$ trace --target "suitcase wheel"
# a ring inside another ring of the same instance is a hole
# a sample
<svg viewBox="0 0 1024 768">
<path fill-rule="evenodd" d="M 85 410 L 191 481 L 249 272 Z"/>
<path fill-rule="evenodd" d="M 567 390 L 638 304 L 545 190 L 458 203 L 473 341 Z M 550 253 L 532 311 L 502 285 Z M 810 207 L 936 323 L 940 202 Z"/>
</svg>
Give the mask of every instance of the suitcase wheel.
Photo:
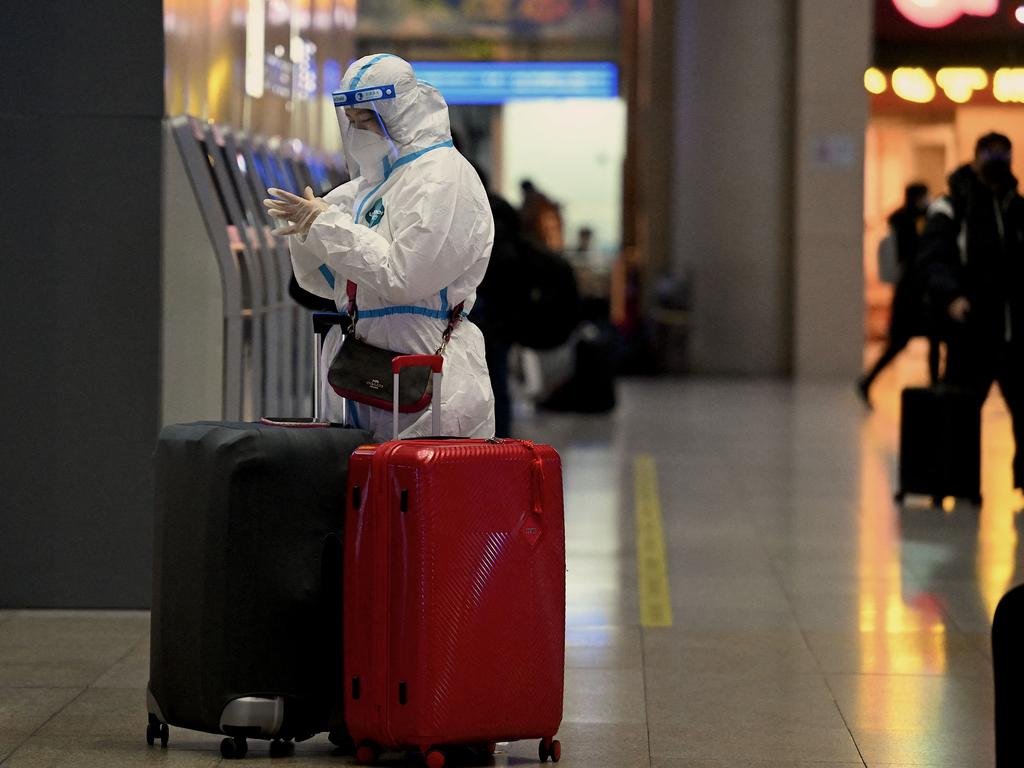
<svg viewBox="0 0 1024 768">
<path fill-rule="evenodd" d="M 551 760 L 556 763 L 560 761 L 561 753 L 561 748 L 560 741 L 554 739 L 546 738 L 539 741 L 538 754 L 541 763 Z"/>
<path fill-rule="evenodd" d="M 273 758 L 284 757 L 288 756 L 294 752 L 294 744 L 290 742 L 277 739 L 271 741 L 269 749 L 270 756 Z"/>
<path fill-rule="evenodd" d="M 380 752 L 378 748 L 373 742 L 361 742 L 356 750 L 355 757 L 358 764 L 364 765 L 375 763 Z"/>
<path fill-rule="evenodd" d="M 485 745 L 483 750 L 486 755 L 492 756 L 496 753 L 497 745 L 496 743 L 492 742 Z"/>
<path fill-rule="evenodd" d="M 156 721 L 152 721 L 147 725 L 146 734 L 146 741 L 149 746 L 153 746 L 157 738 L 160 740 L 162 748 L 166 748 L 169 740 L 169 725 Z"/>
<path fill-rule="evenodd" d="M 246 756 L 248 749 L 247 740 L 243 737 L 228 737 L 223 739 L 220 745 L 220 750 L 221 754 L 224 759 L 242 759 Z"/>
<path fill-rule="evenodd" d="M 347 730 L 340 729 L 329 732 L 329 741 L 344 754 L 355 754 L 355 746 Z"/>
<path fill-rule="evenodd" d="M 435 749 L 431 749 L 426 754 L 426 765 L 430 768 L 444 768 L 446 761 L 446 757 L 442 751 Z"/>
</svg>

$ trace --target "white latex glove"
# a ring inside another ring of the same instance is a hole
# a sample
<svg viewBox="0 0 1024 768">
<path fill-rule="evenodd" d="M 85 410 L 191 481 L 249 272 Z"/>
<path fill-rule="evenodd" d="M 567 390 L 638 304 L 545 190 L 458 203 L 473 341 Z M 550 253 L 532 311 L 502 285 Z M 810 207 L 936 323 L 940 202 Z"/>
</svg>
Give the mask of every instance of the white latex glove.
<svg viewBox="0 0 1024 768">
<path fill-rule="evenodd" d="M 283 220 L 291 223 L 277 227 L 272 232 L 276 235 L 288 235 L 297 234 L 304 237 L 308 232 L 317 217 L 323 212 L 329 209 L 329 205 L 322 199 L 315 196 L 312 189 L 307 185 L 303 198 L 279 188 L 269 188 L 267 192 L 277 199 L 265 199 L 263 203 L 273 218 Z"/>
</svg>

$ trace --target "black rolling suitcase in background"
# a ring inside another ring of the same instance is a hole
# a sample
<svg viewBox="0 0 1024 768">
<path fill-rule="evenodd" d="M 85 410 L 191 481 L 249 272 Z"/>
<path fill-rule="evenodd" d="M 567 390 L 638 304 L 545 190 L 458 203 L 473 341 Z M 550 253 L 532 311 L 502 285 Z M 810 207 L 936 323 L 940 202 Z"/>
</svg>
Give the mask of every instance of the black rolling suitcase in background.
<svg viewBox="0 0 1024 768">
<path fill-rule="evenodd" d="M 908 388 L 903 391 L 900 433 L 899 484 L 896 500 L 901 503 L 908 494 L 930 495 L 937 505 L 947 496 L 966 499 L 981 505 L 980 471 L 981 459 L 981 416 L 977 398 L 968 391 L 943 385 L 928 388 Z"/>
<path fill-rule="evenodd" d="M 320 423 L 315 419 L 276 424 L 208 422 L 171 425 L 162 430 L 156 452 L 156 514 L 147 741 L 168 742 L 168 724 L 227 736 L 220 745 L 223 757 L 244 757 L 248 738 L 273 739 L 271 753 L 282 754 L 295 742 L 329 730 L 337 743 L 345 734 L 341 713 L 333 711 L 341 683 L 342 541 L 349 455 L 359 446 L 372 441 L 368 432 Z"/>
</svg>

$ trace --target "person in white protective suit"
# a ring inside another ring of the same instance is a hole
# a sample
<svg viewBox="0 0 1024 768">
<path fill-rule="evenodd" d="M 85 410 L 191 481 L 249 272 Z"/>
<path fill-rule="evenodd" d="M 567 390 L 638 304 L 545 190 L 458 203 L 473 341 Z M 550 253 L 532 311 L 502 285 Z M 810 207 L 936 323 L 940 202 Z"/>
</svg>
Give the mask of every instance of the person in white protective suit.
<svg viewBox="0 0 1024 768">
<path fill-rule="evenodd" d="M 433 354 L 440 346 L 452 309 L 463 303 L 462 317 L 444 351 L 441 426 L 444 435 L 488 438 L 494 435 L 494 411 L 481 331 L 466 318 L 487 268 L 493 241 L 493 221 L 487 196 L 477 173 L 453 145 L 446 102 L 435 88 L 417 80 L 410 64 L 395 55 L 383 54 L 364 57 L 349 67 L 334 98 L 352 179 L 320 199 L 308 187 L 303 198 L 274 188 L 268 191 L 277 199 L 264 201 L 273 216 L 291 223 L 274 231 L 288 236 L 296 279 L 305 290 L 332 299 L 343 312 L 348 304 L 347 281 L 357 284 L 357 335 L 369 344 L 403 354 Z M 392 438 L 391 411 L 349 402 L 349 422 L 371 431 L 379 440 Z M 432 433 L 430 407 L 418 413 L 400 416 L 400 437 L 426 436 Z M 325 341 L 321 366 L 325 373 L 343 341 L 339 328 L 333 328 Z M 328 418 L 341 421 L 341 400 L 327 388 Z"/>
</svg>

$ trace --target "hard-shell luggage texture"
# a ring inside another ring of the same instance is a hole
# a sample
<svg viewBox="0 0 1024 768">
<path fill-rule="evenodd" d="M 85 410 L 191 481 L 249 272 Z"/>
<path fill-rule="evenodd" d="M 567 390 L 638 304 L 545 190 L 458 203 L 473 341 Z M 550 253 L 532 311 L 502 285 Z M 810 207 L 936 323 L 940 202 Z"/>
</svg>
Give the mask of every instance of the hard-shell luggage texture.
<svg viewBox="0 0 1024 768">
<path fill-rule="evenodd" d="M 364 431 L 324 425 L 293 428 L 250 423 L 201 422 L 168 426 L 162 431 L 157 448 L 154 589 L 152 613 L 148 740 L 167 740 L 167 724 L 233 736 L 221 745 L 225 757 L 243 757 L 246 737 L 300 740 L 341 725 L 331 706 L 339 700 L 342 597 L 340 587 L 344 509 L 349 455 L 371 437 Z"/>
<path fill-rule="evenodd" d="M 539 738 L 541 759 L 559 758 L 561 746 L 555 739 L 562 717 L 565 610 L 565 551 L 561 467 L 558 455 L 551 447 L 515 440 L 423 439 L 360 447 L 352 457 L 345 545 L 345 649 L 346 720 L 361 762 L 373 762 L 382 749 L 415 749 L 424 753 L 431 768 L 445 765 L 444 746 L 460 745 L 492 750 L 494 742 Z"/>
<path fill-rule="evenodd" d="M 896 497 L 901 502 L 906 494 L 928 495 L 939 501 L 947 496 L 967 499 L 980 504 L 981 422 L 980 408 L 975 396 L 969 392 L 943 385 L 927 388 L 908 388 L 903 391 L 900 433 L 899 488 Z"/>
</svg>

